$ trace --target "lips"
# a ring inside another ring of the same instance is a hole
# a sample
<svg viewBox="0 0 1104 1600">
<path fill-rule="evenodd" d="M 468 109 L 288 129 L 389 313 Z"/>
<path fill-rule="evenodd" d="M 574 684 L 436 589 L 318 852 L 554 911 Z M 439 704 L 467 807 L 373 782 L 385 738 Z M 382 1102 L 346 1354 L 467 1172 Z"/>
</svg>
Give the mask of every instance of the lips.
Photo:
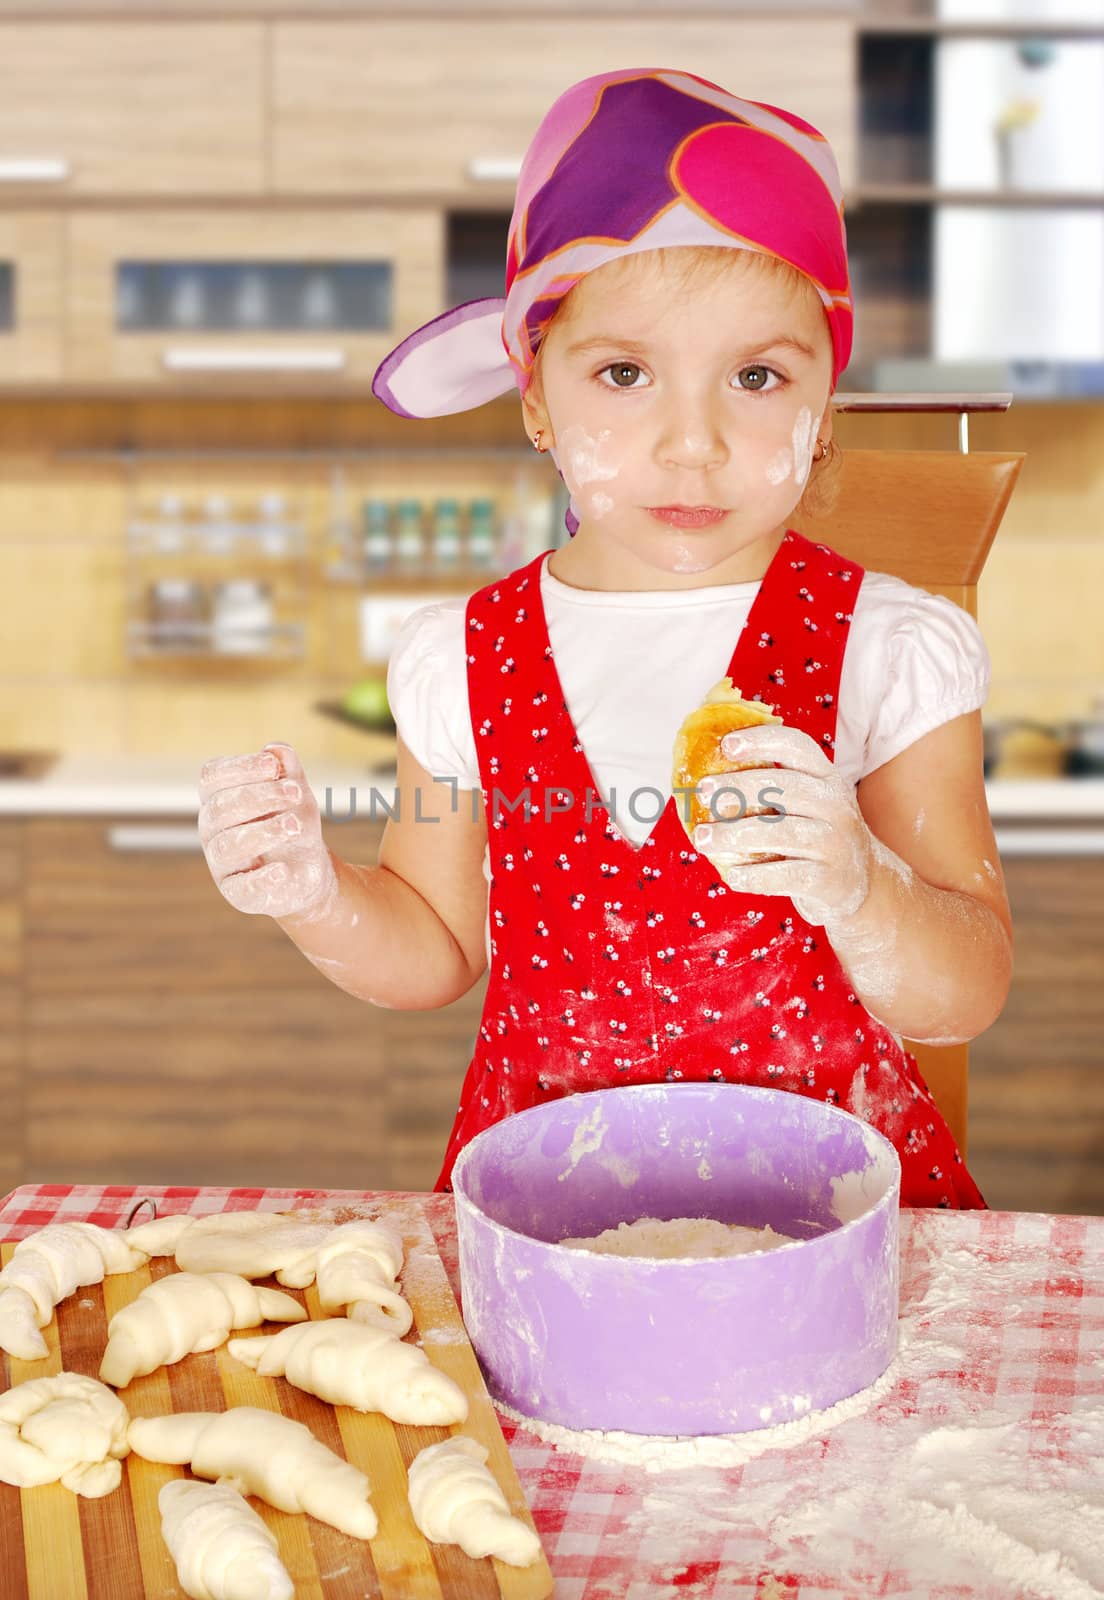
<svg viewBox="0 0 1104 1600">
<path fill-rule="evenodd" d="M 686 527 L 702 527 L 718 522 L 728 514 L 726 509 L 709 506 L 693 507 L 672 506 L 649 509 L 651 515 L 672 525 Z"/>
</svg>

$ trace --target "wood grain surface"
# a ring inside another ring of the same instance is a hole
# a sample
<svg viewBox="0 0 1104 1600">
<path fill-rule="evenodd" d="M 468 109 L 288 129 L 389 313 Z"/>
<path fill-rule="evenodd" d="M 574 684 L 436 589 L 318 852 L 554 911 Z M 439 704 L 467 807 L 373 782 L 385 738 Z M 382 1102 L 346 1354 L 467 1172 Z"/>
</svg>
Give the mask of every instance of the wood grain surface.
<svg viewBox="0 0 1104 1600">
<path fill-rule="evenodd" d="M 267 1408 L 306 1424 L 320 1441 L 367 1473 L 380 1530 L 370 1542 L 358 1540 L 308 1516 L 283 1513 L 254 1498 L 251 1503 L 275 1534 L 298 1600 L 541 1600 L 552 1593 L 552 1576 L 544 1558 L 521 1570 L 489 1558 L 474 1561 L 455 1546 L 430 1544 L 416 1528 L 407 1499 L 406 1467 L 420 1448 L 461 1431 L 479 1440 L 490 1452 L 488 1463 L 515 1514 L 532 1526 L 532 1519 L 433 1238 L 420 1207 L 399 1202 L 371 1210 L 403 1231 L 405 1251 L 401 1286 L 415 1313 L 409 1341 L 421 1340 L 428 1357 L 463 1388 L 469 1401 L 469 1419 L 455 1429 L 395 1425 L 382 1415 L 332 1406 L 279 1379 L 263 1378 L 229 1356 L 225 1347 L 163 1367 L 118 1392 L 132 1416 L 196 1410 L 222 1411 L 241 1404 Z M 187 1469 L 147 1462 L 132 1452 L 126 1459 L 121 1488 L 97 1501 L 79 1497 L 57 1484 L 22 1491 L 0 1483 L 0 1592 L 5 1600 L 184 1600 L 162 1533 L 156 1497 L 164 1481 L 189 1475 Z M 46 1333 L 48 1358 L 28 1364 L 0 1353 L 0 1391 L 28 1379 L 67 1370 L 97 1377 L 109 1318 L 153 1280 L 177 1269 L 169 1256 L 133 1273 L 108 1276 L 101 1285 L 83 1287 L 61 1304 Z M 322 1315 L 315 1290 L 289 1291 L 304 1303 L 313 1319 Z M 0 1245 L 5 1265 L 16 1246 Z"/>
</svg>

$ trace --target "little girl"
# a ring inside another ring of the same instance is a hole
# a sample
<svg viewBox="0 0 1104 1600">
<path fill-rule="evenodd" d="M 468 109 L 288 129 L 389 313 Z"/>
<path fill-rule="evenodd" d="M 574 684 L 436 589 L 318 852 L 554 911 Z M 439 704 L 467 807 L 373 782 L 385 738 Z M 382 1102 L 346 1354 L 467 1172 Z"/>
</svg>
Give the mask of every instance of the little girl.
<svg viewBox="0 0 1104 1600">
<path fill-rule="evenodd" d="M 852 315 L 839 173 L 827 141 L 799 117 L 678 70 L 628 69 L 583 79 L 553 103 L 524 158 L 508 240 L 505 298 L 467 302 L 411 334 L 379 366 L 373 392 L 396 413 L 421 418 L 472 408 L 518 386 L 528 437 L 554 460 L 570 492 L 570 542 L 469 596 L 419 609 L 400 632 L 387 679 L 398 730 L 398 816 L 388 821 L 377 866 L 351 865 L 326 848 L 304 770 L 287 744 L 207 763 L 201 779 L 200 833 L 219 889 L 241 911 L 272 914 L 307 957 L 342 988 L 381 1007 L 426 1008 L 450 1004 L 491 968 L 484 1010 L 437 1187 L 446 1190 L 458 1149 L 495 1120 L 554 1096 L 618 1084 L 707 1079 L 764 1085 L 828 1100 L 864 1118 L 894 1141 L 902 1159 L 904 1205 L 985 1206 L 903 1038 L 945 1044 L 970 1039 L 996 1020 L 1010 985 L 1012 928 L 983 787 L 980 712 L 988 691 L 989 658 L 974 620 L 950 601 L 858 564 L 789 528 L 788 517 L 833 455 L 831 396 L 851 353 Z M 768 702 L 782 720 L 725 739 L 734 779 L 712 782 L 712 822 L 687 834 L 685 797 L 670 794 L 672 751 L 679 722 L 726 672 L 745 698 Z"/>
</svg>

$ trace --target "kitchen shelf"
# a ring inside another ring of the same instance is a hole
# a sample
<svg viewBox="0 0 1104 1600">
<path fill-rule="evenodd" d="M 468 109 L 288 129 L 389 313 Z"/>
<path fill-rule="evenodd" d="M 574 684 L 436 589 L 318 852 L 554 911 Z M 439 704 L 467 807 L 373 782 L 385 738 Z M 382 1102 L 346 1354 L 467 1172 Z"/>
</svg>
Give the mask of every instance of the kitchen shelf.
<svg viewBox="0 0 1104 1600">
<path fill-rule="evenodd" d="M 851 205 L 858 208 L 864 204 L 921 206 L 946 205 L 973 206 L 986 205 L 1001 206 L 1099 208 L 1104 205 L 1104 190 L 1078 192 L 1053 190 L 987 189 L 972 189 L 936 188 L 926 183 L 863 183 L 851 197 Z"/>
<path fill-rule="evenodd" d="M 1097 8 L 1097 16 L 1055 18 L 1055 0 L 1038 0 L 1039 15 L 1034 18 L 995 18 L 988 16 L 950 18 L 933 9 L 941 0 L 868 0 L 859 6 L 855 18 L 857 32 L 862 36 L 920 35 L 1001 39 L 1044 36 L 1056 39 L 1099 39 L 1104 31 L 1104 9 Z"/>
<path fill-rule="evenodd" d="M 129 525 L 127 534 L 133 552 L 153 556 L 170 556 L 199 553 L 216 557 L 233 552 L 235 546 L 255 547 L 270 561 L 301 559 L 306 552 L 306 529 L 302 524 L 230 522 L 224 524 L 182 523 L 170 528 L 168 523 L 140 520 Z M 272 547 L 277 538 L 281 548 Z M 225 544 L 225 548 L 218 548 L 216 542 Z"/>
<path fill-rule="evenodd" d="M 265 648 L 257 650 L 219 650 L 213 646 L 218 625 L 208 622 L 165 621 L 161 623 L 131 619 L 127 626 L 128 654 L 142 658 L 199 657 L 217 661 L 264 661 L 301 658 L 304 653 L 305 625 L 299 622 L 276 623 L 267 628 L 256 630 L 254 636 Z M 157 644 L 159 639 L 172 641 L 167 644 Z M 243 636 L 248 630 L 234 630 Z"/>
<path fill-rule="evenodd" d="M 322 578 L 329 583 L 354 585 L 365 593 L 398 593 L 408 590 L 429 590 L 470 594 L 472 590 L 505 575 L 507 569 L 497 564 L 491 567 L 477 569 L 463 568 L 445 572 L 419 570 L 408 573 L 389 572 L 375 573 L 353 563 L 333 562 L 322 570 Z"/>
</svg>

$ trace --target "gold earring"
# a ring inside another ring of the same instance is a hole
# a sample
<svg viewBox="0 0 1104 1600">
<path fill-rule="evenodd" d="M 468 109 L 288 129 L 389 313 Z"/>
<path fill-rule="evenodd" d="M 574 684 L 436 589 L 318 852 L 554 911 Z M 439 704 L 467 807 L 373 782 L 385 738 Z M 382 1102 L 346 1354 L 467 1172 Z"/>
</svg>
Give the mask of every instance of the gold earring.
<svg viewBox="0 0 1104 1600">
<path fill-rule="evenodd" d="M 540 442 L 543 436 L 544 429 L 539 429 L 533 438 L 532 443 L 535 449 L 540 453 L 547 453 L 547 447 L 542 447 Z"/>
<path fill-rule="evenodd" d="M 834 440 L 826 442 L 819 435 L 816 442 L 819 449 L 819 454 L 815 449 L 812 458 L 814 462 L 818 462 L 824 458 L 834 444 Z"/>
</svg>

